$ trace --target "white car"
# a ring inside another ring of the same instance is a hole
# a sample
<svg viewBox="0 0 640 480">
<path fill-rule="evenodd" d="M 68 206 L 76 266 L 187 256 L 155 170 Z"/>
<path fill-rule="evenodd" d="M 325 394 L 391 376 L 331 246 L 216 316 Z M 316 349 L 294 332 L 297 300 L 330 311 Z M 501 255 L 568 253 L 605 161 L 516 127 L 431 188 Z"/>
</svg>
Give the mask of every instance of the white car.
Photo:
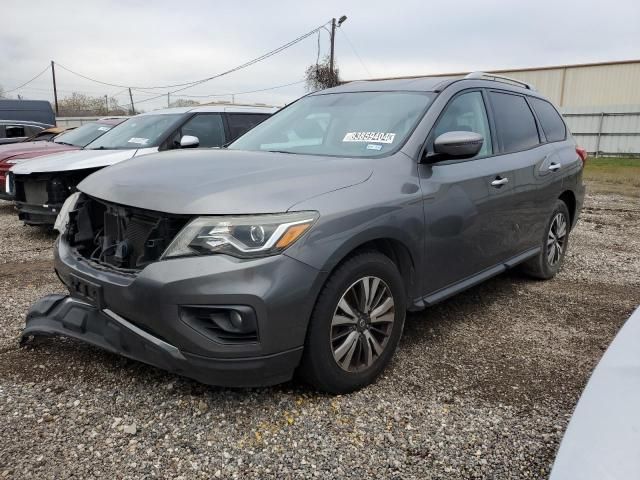
<svg viewBox="0 0 640 480">
<path fill-rule="evenodd" d="M 577 405 L 561 444 L 549 480 L 631 480 L 640 478 L 640 308 L 638 308 L 627 321 L 608 348 L 592 375 Z"/>
<path fill-rule="evenodd" d="M 200 107 L 171 108 L 138 115 L 125 121 L 86 146 L 81 150 L 52 155 L 23 162 L 14 166 L 7 177 L 6 191 L 15 197 L 19 218 L 29 225 L 53 225 L 60 209 L 66 198 L 75 191 L 76 185 L 86 177 L 97 170 L 140 155 L 179 148 L 208 147 L 219 147 L 235 139 L 267 118 L 277 110 L 273 107 L 235 106 L 204 106 Z"/>
</svg>

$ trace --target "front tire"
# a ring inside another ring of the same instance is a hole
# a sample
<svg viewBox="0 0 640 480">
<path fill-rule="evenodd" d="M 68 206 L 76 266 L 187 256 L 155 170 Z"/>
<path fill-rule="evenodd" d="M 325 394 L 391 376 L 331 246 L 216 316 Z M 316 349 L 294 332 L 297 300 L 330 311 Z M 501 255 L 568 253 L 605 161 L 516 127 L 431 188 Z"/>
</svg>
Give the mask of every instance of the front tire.
<svg viewBox="0 0 640 480">
<path fill-rule="evenodd" d="M 555 277 L 561 268 L 564 261 L 565 254 L 568 248 L 570 228 L 570 216 L 567 205 L 562 200 L 557 200 L 555 207 L 547 223 L 542 242 L 540 253 L 522 265 L 522 270 L 527 274 L 535 278 L 546 280 Z"/>
<path fill-rule="evenodd" d="M 352 392 L 373 382 L 388 364 L 396 349 L 402 333 L 406 311 L 406 296 L 403 280 L 395 264 L 385 255 L 372 251 L 357 254 L 345 261 L 328 279 L 319 296 L 310 321 L 300 371 L 302 378 L 320 390 L 335 394 Z"/>
</svg>

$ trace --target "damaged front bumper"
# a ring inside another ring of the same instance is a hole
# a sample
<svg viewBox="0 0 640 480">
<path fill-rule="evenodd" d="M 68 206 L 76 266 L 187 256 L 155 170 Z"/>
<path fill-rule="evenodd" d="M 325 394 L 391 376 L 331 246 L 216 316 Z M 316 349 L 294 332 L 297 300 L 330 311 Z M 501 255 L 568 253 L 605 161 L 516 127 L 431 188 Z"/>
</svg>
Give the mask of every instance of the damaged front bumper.
<svg viewBox="0 0 640 480">
<path fill-rule="evenodd" d="M 60 235 L 54 247 L 54 266 L 59 278 L 69 288 L 70 296 L 56 295 L 44 297 L 33 305 L 28 314 L 22 338 L 57 335 L 72 337 L 127 357 L 212 385 L 235 387 L 274 385 L 291 379 L 300 361 L 308 322 L 315 299 L 323 282 L 323 273 L 286 255 L 247 260 L 240 260 L 224 255 L 189 257 L 153 262 L 136 273 L 124 273 L 89 261 L 80 255 Z M 228 327 L 232 316 L 239 317 L 248 330 L 239 331 Z M 215 320 L 224 316 L 222 323 Z"/>
<path fill-rule="evenodd" d="M 26 344 L 34 336 L 51 336 L 60 335 L 77 339 L 120 355 L 208 384 L 233 387 L 264 386 L 276 384 L 289 380 L 292 375 L 292 365 L 297 365 L 301 355 L 300 348 L 265 356 L 244 358 L 214 358 L 183 352 L 173 345 L 145 331 L 108 309 L 101 309 L 77 299 L 62 295 L 49 295 L 40 299 L 32 306 L 27 315 L 26 324 L 21 337 L 21 344 Z"/>
<path fill-rule="evenodd" d="M 39 226 L 50 226 L 54 225 L 58 214 L 63 204 L 58 204 L 48 205 L 50 204 L 40 205 L 29 204 L 22 202 L 16 202 L 16 207 L 18 211 L 18 218 L 28 225 Z"/>
</svg>

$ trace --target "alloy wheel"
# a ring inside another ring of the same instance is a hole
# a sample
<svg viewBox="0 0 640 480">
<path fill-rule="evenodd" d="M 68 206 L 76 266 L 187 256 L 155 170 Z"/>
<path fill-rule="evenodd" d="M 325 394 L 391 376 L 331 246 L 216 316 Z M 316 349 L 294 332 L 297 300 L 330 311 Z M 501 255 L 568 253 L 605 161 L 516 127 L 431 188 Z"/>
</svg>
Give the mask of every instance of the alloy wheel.
<svg viewBox="0 0 640 480">
<path fill-rule="evenodd" d="M 564 214 L 560 212 L 555 215 L 552 222 L 548 233 L 547 248 L 547 260 L 550 266 L 555 266 L 560 260 L 564 251 L 567 235 L 567 220 Z"/>
<path fill-rule="evenodd" d="M 393 297 L 387 284 L 380 278 L 373 276 L 366 276 L 355 282 L 345 291 L 337 305 L 332 319 L 330 340 L 334 359 L 343 370 L 350 372 L 359 372 L 371 367 L 384 351 L 392 332 L 395 318 L 395 307 Z"/>
</svg>

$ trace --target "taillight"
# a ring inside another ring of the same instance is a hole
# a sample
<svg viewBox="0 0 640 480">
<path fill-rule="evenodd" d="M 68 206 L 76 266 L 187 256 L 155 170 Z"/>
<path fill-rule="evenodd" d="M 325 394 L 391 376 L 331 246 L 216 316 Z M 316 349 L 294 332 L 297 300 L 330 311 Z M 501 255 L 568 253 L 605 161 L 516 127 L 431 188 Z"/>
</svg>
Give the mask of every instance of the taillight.
<svg viewBox="0 0 640 480">
<path fill-rule="evenodd" d="M 576 152 L 580 158 L 584 167 L 585 164 L 588 156 L 586 149 L 577 146 L 576 148 Z"/>
</svg>

